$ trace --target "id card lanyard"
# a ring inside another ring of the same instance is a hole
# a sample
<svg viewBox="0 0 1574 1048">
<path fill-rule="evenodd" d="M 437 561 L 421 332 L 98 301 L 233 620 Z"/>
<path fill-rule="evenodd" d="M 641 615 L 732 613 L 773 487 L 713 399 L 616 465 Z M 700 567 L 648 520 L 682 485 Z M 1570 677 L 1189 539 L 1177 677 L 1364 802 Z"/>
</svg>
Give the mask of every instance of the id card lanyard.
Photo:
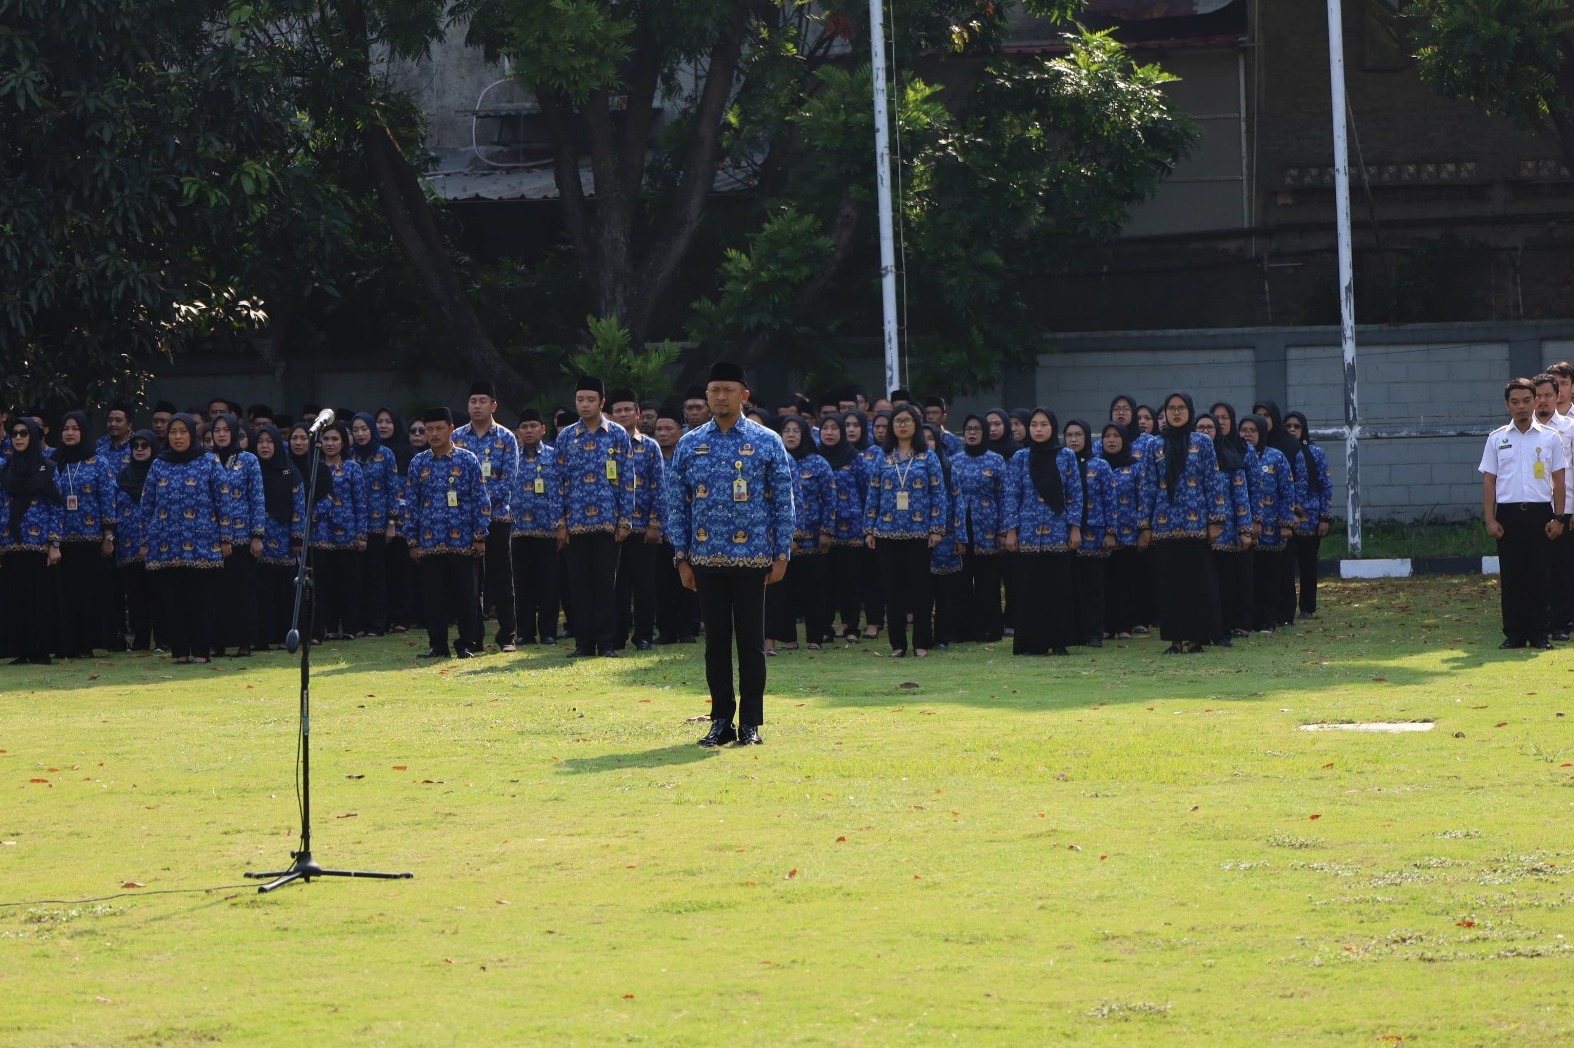
<svg viewBox="0 0 1574 1048">
<path fill-rule="evenodd" d="M 899 462 L 896 467 L 896 471 L 898 479 L 898 489 L 895 497 L 896 509 L 900 511 L 907 511 L 910 507 L 910 497 L 906 487 L 906 482 L 917 456 L 910 455 L 904 468 Z"/>
<path fill-rule="evenodd" d="M 65 471 L 68 484 L 68 493 L 66 499 L 66 510 L 73 512 L 78 511 L 79 501 L 74 489 L 74 482 L 77 463 L 71 463 L 66 466 Z"/>
</svg>

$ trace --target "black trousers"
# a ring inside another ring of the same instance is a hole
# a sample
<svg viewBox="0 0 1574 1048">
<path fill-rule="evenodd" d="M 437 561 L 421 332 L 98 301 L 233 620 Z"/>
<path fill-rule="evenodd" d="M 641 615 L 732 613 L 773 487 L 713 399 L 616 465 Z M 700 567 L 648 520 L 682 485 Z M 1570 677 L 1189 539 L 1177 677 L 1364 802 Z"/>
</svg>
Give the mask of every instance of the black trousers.
<svg viewBox="0 0 1574 1048">
<path fill-rule="evenodd" d="M 1551 505 L 1536 503 L 1500 504 L 1496 510 L 1496 517 L 1505 534 L 1496 541 L 1500 563 L 1500 593 L 1504 636 L 1509 640 L 1538 642 L 1546 640 L 1549 632 L 1547 609 L 1550 580 L 1547 563 L 1552 554 L 1553 542 L 1546 537 L 1544 529 L 1551 518 Z"/>
<path fill-rule="evenodd" d="M 123 563 L 116 568 L 117 588 L 123 596 L 131 634 L 131 650 L 146 651 L 152 646 L 155 612 L 153 578 L 140 561 Z"/>
<path fill-rule="evenodd" d="M 1069 551 L 1057 552 L 1016 553 L 1013 573 L 1018 577 L 1017 620 L 1013 642 L 1013 655 L 1044 655 L 1057 648 L 1065 648 L 1077 642 L 1074 596 L 1075 586 L 1075 554 Z"/>
<path fill-rule="evenodd" d="M 886 626 L 892 650 L 907 650 L 907 616 L 913 614 L 913 647 L 927 649 L 933 646 L 930 587 L 930 551 L 926 538 L 910 539 L 876 539 L 876 550 L 881 568 L 882 585 L 886 601 Z"/>
<path fill-rule="evenodd" d="M 865 555 L 870 552 L 865 547 L 834 546 L 826 553 L 827 565 L 826 572 L 830 587 L 830 598 L 833 603 L 833 613 L 840 617 L 842 634 L 857 634 L 860 622 L 860 609 L 864 588 L 861 577 Z"/>
<path fill-rule="evenodd" d="M 1286 620 L 1279 617 L 1282 612 L 1284 582 L 1291 570 L 1291 554 L 1288 548 L 1266 549 L 1258 547 L 1253 555 L 1255 629 L 1260 630 L 1271 630 Z"/>
<path fill-rule="evenodd" d="M 1113 635 L 1128 634 L 1140 623 L 1138 594 L 1143 582 L 1142 568 L 1143 560 L 1135 546 L 1119 546 L 1111 554 L 1106 565 L 1105 592 L 1105 630 Z"/>
<path fill-rule="evenodd" d="M 805 625 L 805 638 L 808 643 L 821 643 L 830 632 L 829 606 L 825 599 L 826 556 L 819 554 L 793 555 L 790 560 L 783 581 L 767 588 L 765 600 L 766 636 L 776 642 L 797 643 L 797 619 L 802 618 Z"/>
<path fill-rule="evenodd" d="M 379 635 L 387 632 L 390 623 L 389 610 L 387 568 L 388 541 L 384 530 L 379 529 L 368 533 L 366 550 L 362 559 L 363 563 L 360 603 L 362 627 L 366 632 Z"/>
<path fill-rule="evenodd" d="M 45 551 L 7 551 L 3 558 L 4 583 L 8 591 L 6 602 L 11 608 L 9 620 L 12 640 L 9 646 L 14 656 L 32 659 L 48 658 L 55 634 L 57 605 L 55 597 L 58 578 L 48 566 Z"/>
<path fill-rule="evenodd" d="M 571 625 L 577 651 L 588 653 L 615 650 L 618 619 L 616 598 L 621 546 L 611 533 L 600 533 L 572 535 L 566 548 L 567 560 L 566 590 L 573 595 Z"/>
<path fill-rule="evenodd" d="M 252 642 L 254 646 L 276 646 L 283 643 L 290 627 L 294 604 L 294 582 L 297 567 L 291 566 L 260 563 L 257 570 L 256 588 L 257 592 L 257 630 Z M 304 635 L 310 635 L 304 622 L 301 627 Z"/>
<path fill-rule="evenodd" d="M 1251 631 L 1255 625 L 1254 568 L 1256 557 L 1251 551 L 1222 551 L 1214 548 L 1212 555 L 1218 586 L 1222 629 L 1227 633 L 1232 630 Z"/>
<path fill-rule="evenodd" d="M 938 645 L 948 645 L 958 640 L 965 607 L 966 581 L 963 570 L 941 574 L 931 573 L 930 584 L 932 603 L 934 642 Z"/>
<path fill-rule="evenodd" d="M 1106 579 L 1108 558 L 1101 556 L 1084 556 L 1079 554 L 1075 558 L 1073 568 L 1075 589 L 1076 631 L 1078 642 L 1101 638 L 1105 632 L 1106 606 Z"/>
<path fill-rule="evenodd" d="M 1566 532 L 1553 542 L 1550 562 L 1549 623 L 1550 629 L 1568 631 L 1574 624 L 1574 537 Z"/>
<path fill-rule="evenodd" d="M 474 650 L 482 647 L 483 629 L 477 583 L 476 557 L 459 553 L 425 553 L 418 560 L 424 612 L 430 648 L 439 652 L 448 652 L 448 626 L 450 621 L 457 622 L 456 646 Z"/>
<path fill-rule="evenodd" d="M 886 607 L 887 603 L 882 562 L 877 550 L 870 550 L 866 547 L 858 553 L 861 563 L 859 574 L 860 584 L 860 599 L 866 626 L 883 627 L 886 622 Z"/>
<path fill-rule="evenodd" d="M 559 603 L 562 609 L 565 623 L 564 635 L 572 635 L 576 627 L 576 617 L 570 583 L 569 555 L 566 547 L 558 552 Z"/>
<path fill-rule="evenodd" d="M 516 619 L 516 639 L 524 644 L 556 639 L 558 624 L 559 577 L 558 572 L 559 561 L 555 538 L 518 536 L 511 539 Z"/>
<path fill-rule="evenodd" d="M 1322 538 L 1316 535 L 1294 535 L 1291 547 L 1299 584 L 1299 609 L 1302 613 L 1315 614 L 1317 605 L 1318 558 Z"/>
<path fill-rule="evenodd" d="M 662 639 L 669 643 L 682 638 L 695 638 L 699 635 L 700 615 L 697 594 L 682 587 L 681 578 L 673 561 L 675 550 L 671 543 L 663 542 L 657 547 L 656 582 L 656 624 Z"/>
<path fill-rule="evenodd" d="M 616 582 L 617 605 L 619 618 L 616 634 L 618 648 L 622 648 L 632 633 L 633 643 L 651 642 L 654 636 L 657 544 L 644 542 L 644 531 L 636 531 L 622 545 Z"/>
<path fill-rule="evenodd" d="M 219 570 L 189 567 L 165 567 L 152 572 L 162 613 L 159 619 L 159 627 L 171 655 L 176 658 L 197 657 L 206 658 L 214 643 L 214 624 L 217 620 L 217 590 L 220 574 Z"/>
<path fill-rule="evenodd" d="M 101 541 L 63 543 L 57 571 L 58 583 L 64 603 L 59 622 L 58 653 L 67 657 L 90 653 L 94 649 L 108 646 L 104 636 L 105 610 L 110 600 L 113 559 L 103 557 Z"/>
<path fill-rule="evenodd" d="M 1002 639 L 1004 626 L 1001 585 L 1001 567 L 1003 553 L 981 554 L 970 551 L 964 555 L 960 600 L 961 607 L 958 639 L 965 641 L 994 642 Z"/>
<path fill-rule="evenodd" d="M 418 597 L 420 589 L 418 564 L 409 555 L 409 546 L 403 535 L 396 533 L 395 538 L 385 543 L 385 574 L 388 606 L 387 621 L 389 626 L 411 626 L 424 621 L 418 606 Z"/>
<path fill-rule="evenodd" d="M 494 522 L 489 525 L 484 560 L 476 568 L 483 573 L 484 603 L 492 607 L 498 624 L 495 640 L 499 647 L 514 642 L 517 628 L 512 560 L 512 522 Z"/>
<path fill-rule="evenodd" d="M 700 569 L 695 572 L 702 620 L 704 625 L 706 678 L 711 700 L 711 719 L 731 722 L 736 711 L 740 724 L 763 725 L 763 697 L 766 680 L 766 660 L 764 649 L 765 572 L 756 571 Z M 737 650 L 737 685 L 734 689 L 732 648 Z"/>
<path fill-rule="evenodd" d="M 361 601 L 361 587 L 365 553 L 351 548 L 317 547 L 312 550 L 311 559 L 314 569 L 316 606 L 315 613 L 315 636 L 353 634 L 364 629 Z"/>
<path fill-rule="evenodd" d="M 259 601 L 257 590 L 258 561 L 251 554 L 247 542 L 232 547 L 232 553 L 224 562 L 220 573 L 219 594 L 227 613 L 221 629 L 215 631 L 212 641 L 216 648 L 249 647 L 254 643 L 257 632 Z"/>
</svg>

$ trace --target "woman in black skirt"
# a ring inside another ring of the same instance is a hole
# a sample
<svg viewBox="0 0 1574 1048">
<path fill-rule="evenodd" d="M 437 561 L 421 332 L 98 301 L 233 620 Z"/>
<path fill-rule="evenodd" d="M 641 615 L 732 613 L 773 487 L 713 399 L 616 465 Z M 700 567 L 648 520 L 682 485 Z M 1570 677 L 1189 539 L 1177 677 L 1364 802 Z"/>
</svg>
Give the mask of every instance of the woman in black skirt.
<svg viewBox="0 0 1574 1048">
<path fill-rule="evenodd" d="M 1197 653 L 1219 636 L 1219 609 L 1208 544 L 1218 535 L 1225 515 L 1214 506 L 1216 455 L 1211 439 L 1195 432 L 1195 411 L 1189 394 L 1173 393 L 1164 402 L 1165 427 L 1160 442 L 1145 463 L 1143 489 L 1148 514 L 1140 544 L 1151 545 L 1158 574 L 1158 606 L 1161 637 L 1172 642 L 1164 654 Z"/>
<path fill-rule="evenodd" d="M 1004 519 L 1005 547 L 1017 555 L 1012 571 L 1021 577 L 1018 617 L 1013 644 L 1013 655 L 1068 655 L 1068 646 L 1077 641 L 1074 602 L 1074 556 L 1080 544 L 1083 501 L 1079 465 L 1073 452 L 1058 446 L 1056 416 L 1046 408 L 1036 408 L 1029 417 L 1029 445 L 1014 456 L 1009 466 Z"/>
</svg>

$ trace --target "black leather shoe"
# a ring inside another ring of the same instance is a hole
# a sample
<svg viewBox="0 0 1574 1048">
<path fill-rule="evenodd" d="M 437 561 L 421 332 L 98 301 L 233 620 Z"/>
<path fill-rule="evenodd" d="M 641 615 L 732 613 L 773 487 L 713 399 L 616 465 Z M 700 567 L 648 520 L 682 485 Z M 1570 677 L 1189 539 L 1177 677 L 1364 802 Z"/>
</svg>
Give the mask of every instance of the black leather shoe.
<svg viewBox="0 0 1574 1048">
<path fill-rule="evenodd" d="M 1096 635 L 1089 638 L 1086 644 L 1087 647 L 1094 648 L 1102 648 L 1103 644 L 1103 637 Z"/>
<path fill-rule="evenodd" d="M 555 646 L 556 642 L 556 637 L 549 636 L 541 638 L 541 644 L 549 646 Z"/>
<path fill-rule="evenodd" d="M 711 729 L 707 735 L 698 740 L 699 745 L 709 747 L 718 747 L 737 740 L 738 736 L 731 722 L 718 719 L 712 721 Z"/>
<path fill-rule="evenodd" d="M 418 654 L 416 658 L 423 659 L 445 659 L 451 657 L 449 651 L 430 648 L 425 651 Z"/>
<path fill-rule="evenodd" d="M 567 658 L 578 658 L 591 657 L 595 655 L 595 651 L 583 650 L 576 648 L 567 653 Z"/>
<path fill-rule="evenodd" d="M 1499 645 L 1499 650 L 1511 650 L 1523 648 L 1527 646 L 1526 640 L 1507 639 Z"/>
<path fill-rule="evenodd" d="M 466 647 L 457 647 L 455 650 L 455 656 L 460 659 L 467 659 L 474 658 L 477 653 L 473 650 Z"/>
<path fill-rule="evenodd" d="M 1539 639 L 1530 641 L 1529 647 L 1538 650 L 1552 650 L 1553 646 L 1546 638 Z"/>
<path fill-rule="evenodd" d="M 763 741 L 757 726 L 740 723 L 737 734 L 737 742 L 739 746 L 762 745 Z"/>
<path fill-rule="evenodd" d="M 647 640 L 642 640 L 635 643 L 636 650 L 643 651 L 648 651 L 652 649 L 652 643 Z"/>
<path fill-rule="evenodd" d="M 692 635 L 683 635 L 679 637 L 679 643 L 684 644 L 693 644 L 697 643 L 697 638 Z"/>
<path fill-rule="evenodd" d="M 1559 630 L 1553 632 L 1550 636 L 1551 640 L 1562 642 L 1568 642 L 1571 638 L 1571 633 L 1566 630 Z"/>
<path fill-rule="evenodd" d="M 1063 647 L 1056 647 L 1051 650 L 1051 656 L 1069 656 L 1069 650 Z"/>
<path fill-rule="evenodd" d="M 602 658 L 616 658 L 620 656 L 620 652 L 616 649 L 609 648 L 601 651 L 600 654 Z"/>
</svg>

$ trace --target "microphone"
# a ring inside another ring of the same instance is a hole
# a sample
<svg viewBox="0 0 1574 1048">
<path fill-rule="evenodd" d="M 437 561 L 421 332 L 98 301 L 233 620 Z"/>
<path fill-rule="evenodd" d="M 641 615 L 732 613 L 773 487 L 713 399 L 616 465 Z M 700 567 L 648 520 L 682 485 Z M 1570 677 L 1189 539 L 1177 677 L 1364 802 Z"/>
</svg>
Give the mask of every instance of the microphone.
<svg viewBox="0 0 1574 1048">
<path fill-rule="evenodd" d="M 333 408 L 324 408 L 309 427 L 309 435 L 316 436 L 324 429 L 335 424 L 336 416 Z"/>
</svg>

